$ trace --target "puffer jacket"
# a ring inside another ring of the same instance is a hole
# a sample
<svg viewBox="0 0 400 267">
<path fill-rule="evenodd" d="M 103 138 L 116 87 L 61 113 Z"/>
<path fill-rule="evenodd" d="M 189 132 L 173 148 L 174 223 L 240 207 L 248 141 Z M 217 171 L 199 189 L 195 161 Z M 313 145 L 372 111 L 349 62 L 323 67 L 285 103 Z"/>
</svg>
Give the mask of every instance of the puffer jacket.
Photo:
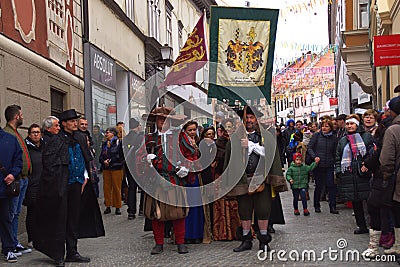
<svg viewBox="0 0 400 267">
<path fill-rule="evenodd" d="M 338 192 L 341 197 L 345 201 L 359 201 L 368 199 L 369 194 L 370 190 L 370 177 L 360 177 L 359 172 L 359 167 L 370 154 L 373 150 L 373 139 L 371 134 L 364 131 L 360 126 L 357 130 L 363 140 L 367 150 L 366 156 L 362 157 L 358 155 L 356 159 L 353 158 L 350 171 L 341 172 L 341 164 L 343 152 L 345 147 L 349 142 L 346 136 L 342 137 L 339 142 L 337 147 L 336 154 L 335 172 L 338 179 Z"/>
<path fill-rule="evenodd" d="M 313 135 L 307 147 L 307 152 L 310 156 L 313 161 L 317 157 L 321 158 L 318 166 L 324 168 L 329 167 L 333 167 L 335 163 L 336 148 L 338 143 L 337 138 L 334 134 L 330 135 L 325 135 L 321 132 L 318 132 Z"/>
<path fill-rule="evenodd" d="M 316 168 L 317 164 L 314 162 L 310 165 L 306 165 L 302 164 L 300 165 L 296 165 L 293 161 L 287 171 L 286 176 L 287 181 L 293 180 L 294 182 L 291 186 L 292 189 L 304 189 L 308 187 L 308 172 Z"/>
</svg>

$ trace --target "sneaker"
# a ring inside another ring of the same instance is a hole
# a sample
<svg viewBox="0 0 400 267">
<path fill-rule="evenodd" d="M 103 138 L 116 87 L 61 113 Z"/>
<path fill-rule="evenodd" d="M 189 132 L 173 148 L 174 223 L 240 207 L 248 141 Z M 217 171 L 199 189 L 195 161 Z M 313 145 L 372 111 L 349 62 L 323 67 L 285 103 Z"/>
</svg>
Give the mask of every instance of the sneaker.
<svg viewBox="0 0 400 267">
<path fill-rule="evenodd" d="M 10 251 L 10 253 L 9 251 L 5 257 L 6 261 L 10 263 L 18 262 L 17 261 L 17 257 L 14 253 Z"/>
<path fill-rule="evenodd" d="M 135 214 L 131 213 L 129 213 L 128 216 L 128 220 L 132 220 L 136 218 Z"/>
<path fill-rule="evenodd" d="M 295 216 L 300 215 L 300 213 L 298 209 L 295 209 L 294 211 L 294 215 L 297 215 Z"/>
<path fill-rule="evenodd" d="M 18 243 L 16 247 L 16 251 L 22 253 L 22 254 L 31 253 L 32 251 L 32 249 L 30 248 L 25 248 L 22 244 Z"/>
<path fill-rule="evenodd" d="M 140 216 L 144 216 L 144 212 L 141 210 L 140 209 L 138 215 Z"/>
<path fill-rule="evenodd" d="M 308 209 L 304 209 L 303 213 L 305 217 L 306 216 L 309 216 L 310 215 L 310 211 L 309 213 Z"/>
<path fill-rule="evenodd" d="M 15 249 L 11 252 L 13 252 L 15 256 L 19 257 L 22 256 L 22 253 L 18 251 Z"/>
</svg>

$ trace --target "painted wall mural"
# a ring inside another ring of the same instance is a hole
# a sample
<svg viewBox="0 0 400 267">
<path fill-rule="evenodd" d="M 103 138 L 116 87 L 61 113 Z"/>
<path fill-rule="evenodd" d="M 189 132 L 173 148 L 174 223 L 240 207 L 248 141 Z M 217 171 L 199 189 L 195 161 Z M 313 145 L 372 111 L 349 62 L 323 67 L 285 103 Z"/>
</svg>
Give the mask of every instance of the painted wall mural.
<svg viewBox="0 0 400 267">
<path fill-rule="evenodd" d="M 0 20 L 0 31 L 1 33 L 33 51 L 43 56 L 53 60 L 70 72 L 75 74 L 75 47 L 78 47 L 74 40 L 81 40 L 73 37 L 77 34 L 82 34 L 74 32 L 74 21 L 79 21 L 74 19 L 74 0 L 0 0 L 1 15 Z"/>
</svg>

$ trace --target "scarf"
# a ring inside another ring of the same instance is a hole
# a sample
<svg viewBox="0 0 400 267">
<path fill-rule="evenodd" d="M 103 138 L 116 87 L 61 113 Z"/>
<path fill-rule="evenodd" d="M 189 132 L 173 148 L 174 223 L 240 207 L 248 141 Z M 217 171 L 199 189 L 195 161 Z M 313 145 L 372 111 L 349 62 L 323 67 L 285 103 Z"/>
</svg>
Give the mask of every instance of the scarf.
<svg viewBox="0 0 400 267">
<path fill-rule="evenodd" d="M 332 136 L 333 135 L 333 131 L 330 131 L 330 132 L 326 134 L 321 131 L 321 134 L 326 137 Z"/>
<path fill-rule="evenodd" d="M 343 172 L 347 171 L 351 171 L 351 165 L 352 159 L 356 159 L 358 155 L 362 156 L 363 157 L 366 153 L 366 147 L 359 133 L 354 133 L 356 134 L 347 135 L 346 137 L 349 141 L 344 148 L 342 156 L 341 167 L 341 171 Z"/>
</svg>

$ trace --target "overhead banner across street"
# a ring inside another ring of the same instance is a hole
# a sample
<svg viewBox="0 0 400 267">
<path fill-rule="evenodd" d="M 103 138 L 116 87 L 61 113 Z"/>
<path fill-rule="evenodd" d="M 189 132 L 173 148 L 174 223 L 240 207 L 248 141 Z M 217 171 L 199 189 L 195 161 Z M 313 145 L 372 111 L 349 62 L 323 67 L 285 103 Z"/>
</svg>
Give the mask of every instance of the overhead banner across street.
<svg viewBox="0 0 400 267">
<path fill-rule="evenodd" d="M 236 100 L 258 99 L 264 96 L 270 104 L 271 97 L 271 86 L 276 33 L 279 10 L 271 9 L 249 8 L 232 8 L 212 6 L 211 11 L 210 34 L 210 62 L 218 64 L 211 64 L 210 69 L 210 84 L 208 94 L 208 98 L 216 98 L 222 101 L 227 99 L 231 104 Z M 239 99 L 238 94 L 245 97 L 245 99 Z"/>
</svg>

